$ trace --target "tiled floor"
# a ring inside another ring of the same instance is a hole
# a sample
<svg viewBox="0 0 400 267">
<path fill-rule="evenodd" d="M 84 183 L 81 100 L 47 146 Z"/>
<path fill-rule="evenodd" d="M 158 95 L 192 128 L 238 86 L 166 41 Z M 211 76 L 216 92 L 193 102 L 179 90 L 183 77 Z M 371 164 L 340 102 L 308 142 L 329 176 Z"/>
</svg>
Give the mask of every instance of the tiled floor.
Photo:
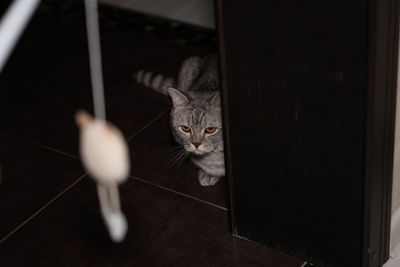
<svg viewBox="0 0 400 267">
<path fill-rule="evenodd" d="M 0 188 L 0 266 L 243 266 L 298 267 L 304 263 L 296 259 L 248 241 L 236 238 L 230 235 L 224 183 L 220 183 L 213 187 L 202 187 L 198 184 L 194 167 L 187 161 L 169 166 L 175 145 L 170 135 L 168 120 L 169 99 L 136 84 L 131 77 L 132 72 L 139 68 L 155 69 L 171 74 L 176 72 L 182 59 L 190 55 L 207 53 L 210 46 L 204 45 L 204 37 L 188 42 L 181 36 L 163 38 L 134 31 L 135 20 L 126 15 L 120 16 L 130 23 L 119 23 L 117 12 L 106 10 L 102 17 L 102 39 L 108 118 L 120 127 L 129 141 L 131 152 L 132 170 L 130 180 L 121 186 L 122 205 L 129 223 L 129 231 L 125 241 L 117 245 L 110 242 L 99 213 L 95 185 L 86 175 L 79 161 L 77 150 L 78 131 L 73 121 L 74 112 L 79 108 L 92 109 L 85 30 L 82 7 L 76 4 L 60 6 L 45 3 L 40 9 L 0 78 L 0 161 L 1 165 Z"/>
</svg>

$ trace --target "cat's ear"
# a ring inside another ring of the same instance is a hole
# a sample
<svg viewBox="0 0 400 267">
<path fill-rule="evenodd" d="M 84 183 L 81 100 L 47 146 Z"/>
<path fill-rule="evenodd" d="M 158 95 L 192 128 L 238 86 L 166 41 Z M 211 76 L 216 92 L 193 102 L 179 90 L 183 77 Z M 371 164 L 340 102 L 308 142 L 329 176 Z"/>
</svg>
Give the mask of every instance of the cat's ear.
<svg viewBox="0 0 400 267">
<path fill-rule="evenodd" d="M 181 92 L 171 87 L 167 89 L 172 99 L 173 105 L 176 109 L 186 106 L 189 102 L 189 101 L 188 97 Z"/>
<path fill-rule="evenodd" d="M 213 94 L 208 100 L 211 105 L 215 105 L 218 106 L 222 105 L 220 103 L 220 94 L 221 93 L 217 92 Z"/>
</svg>

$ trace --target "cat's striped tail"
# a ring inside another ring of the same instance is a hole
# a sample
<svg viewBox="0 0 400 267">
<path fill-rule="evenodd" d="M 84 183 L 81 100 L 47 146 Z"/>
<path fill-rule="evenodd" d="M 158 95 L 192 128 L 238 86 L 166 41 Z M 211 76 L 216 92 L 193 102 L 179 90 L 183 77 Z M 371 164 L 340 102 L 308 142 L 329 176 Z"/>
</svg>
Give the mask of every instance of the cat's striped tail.
<svg viewBox="0 0 400 267">
<path fill-rule="evenodd" d="M 174 78 L 170 77 L 166 77 L 163 75 L 158 73 L 143 71 L 145 70 L 139 70 L 133 74 L 133 77 L 137 82 L 155 90 L 156 91 L 161 93 L 165 95 L 168 95 L 168 88 L 170 87 L 174 87 L 176 86 L 176 82 Z"/>
</svg>

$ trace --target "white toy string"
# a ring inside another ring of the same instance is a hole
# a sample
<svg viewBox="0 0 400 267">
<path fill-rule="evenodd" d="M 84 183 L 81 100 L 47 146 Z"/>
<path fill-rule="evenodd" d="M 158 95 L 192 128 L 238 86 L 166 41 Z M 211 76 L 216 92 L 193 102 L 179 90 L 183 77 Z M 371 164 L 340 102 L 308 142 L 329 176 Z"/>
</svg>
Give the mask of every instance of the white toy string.
<svg viewBox="0 0 400 267">
<path fill-rule="evenodd" d="M 94 110 L 96 120 L 105 122 L 106 118 L 102 70 L 101 55 L 100 38 L 98 18 L 98 11 L 97 0 L 85 0 L 86 21 L 91 75 Z M 102 213 L 104 219 L 110 235 L 113 241 L 120 242 L 125 236 L 127 229 L 127 225 L 125 217 L 121 211 L 120 206 L 120 201 L 118 187 L 116 183 L 112 184 L 102 184 L 98 177 L 92 177 L 98 180 L 97 190 Z"/>
<path fill-rule="evenodd" d="M 99 183 L 98 188 L 98 193 L 102 215 L 105 220 L 110 236 L 113 241 L 118 242 L 122 241 L 126 234 L 127 228 L 127 223 L 124 215 L 121 211 L 120 206 L 119 191 L 117 185 L 107 186 L 107 187 L 100 184 Z"/>
<path fill-rule="evenodd" d="M 97 0 L 85 0 L 86 21 L 89 52 L 90 66 L 93 96 L 95 118 L 105 120 L 106 116 L 104 94 L 103 81 L 102 70 L 101 49 L 100 42 L 98 16 L 98 11 Z"/>
<path fill-rule="evenodd" d="M 17 42 L 19 38 L 33 14 L 39 4 L 40 0 L 15 0 L 8 9 L 1 21 L 0 28 L 0 74 L 5 64 Z"/>
</svg>

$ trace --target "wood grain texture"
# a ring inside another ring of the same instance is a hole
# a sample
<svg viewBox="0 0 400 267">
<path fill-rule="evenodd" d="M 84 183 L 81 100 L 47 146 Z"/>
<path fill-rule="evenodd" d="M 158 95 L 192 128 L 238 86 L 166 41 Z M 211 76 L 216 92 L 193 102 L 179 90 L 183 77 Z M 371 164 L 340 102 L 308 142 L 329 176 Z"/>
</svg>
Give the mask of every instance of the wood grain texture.
<svg viewBox="0 0 400 267">
<path fill-rule="evenodd" d="M 315 263 L 319 266 L 334 266 L 343 267 L 370 266 L 363 257 L 371 246 L 367 241 L 367 233 L 363 231 L 370 227 L 381 237 L 389 224 L 385 220 L 379 225 L 371 226 L 371 217 L 385 213 L 387 192 L 371 190 L 378 183 L 381 189 L 388 187 L 391 177 L 389 164 L 382 164 L 382 159 L 391 160 L 390 140 L 393 133 L 391 126 L 394 111 L 390 99 L 394 89 L 390 86 L 382 92 L 383 82 L 392 79 L 393 75 L 378 71 L 372 58 L 379 54 L 388 62 L 388 55 L 373 53 L 370 45 L 373 40 L 380 46 L 385 42 L 389 45 L 397 35 L 392 28 L 374 36 L 372 29 L 383 30 L 386 24 L 378 24 L 373 19 L 372 1 L 368 2 L 359 0 L 343 1 L 252 1 L 251 5 L 242 1 L 222 1 L 217 1 L 218 18 L 217 22 L 220 36 L 227 164 L 230 187 L 233 229 L 234 233 L 284 251 Z M 374 207 L 368 205 L 372 192 L 378 201 Z M 368 166 L 373 158 L 381 158 L 378 165 Z M 371 74 L 382 79 L 375 84 L 371 84 Z M 374 186 L 368 176 L 373 173 L 382 180 L 374 179 Z M 381 238 L 378 246 L 385 246 L 387 239 Z M 378 250 L 380 261 L 385 258 L 384 253 Z M 380 89 L 381 98 L 373 99 Z M 375 134 L 371 134 L 374 127 L 380 127 Z M 387 0 L 383 8 L 394 2 Z M 394 66 L 388 65 L 388 70 L 392 70 Z"/>
</svg>

